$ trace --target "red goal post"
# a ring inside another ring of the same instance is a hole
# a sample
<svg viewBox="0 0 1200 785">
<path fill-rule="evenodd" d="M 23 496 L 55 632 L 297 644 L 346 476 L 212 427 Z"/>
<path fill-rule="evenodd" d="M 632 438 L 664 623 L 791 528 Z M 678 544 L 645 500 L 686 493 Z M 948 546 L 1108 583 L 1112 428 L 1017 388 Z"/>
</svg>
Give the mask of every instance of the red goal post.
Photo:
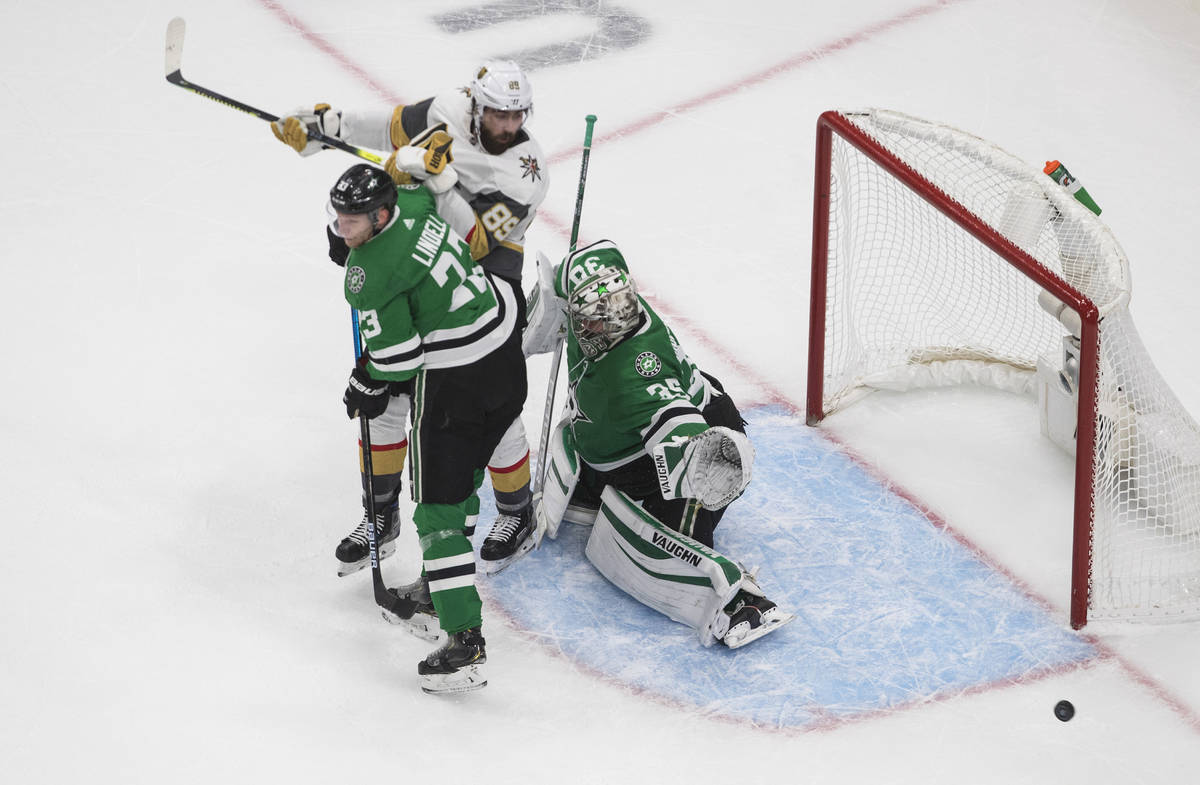
<svg viewBox="0 0 1200 785">
<path fill-rule="evenodd" d="M 1076 454 L 1070 620 L 1077 629 L 1090 619 L 1194 618 L 1200 613 L 1200 431 L 1154 371 L 1128 316 L 1129 280 L 1127 258 L 1105 225 L 1046 175 L 990 143 L 959 130 L 893 112 L 876 110 L 822 113 L 817 128 L 806 422 L 813 426 L 871 390 L 982 382 L 1038 394 L 1046 433 L 1045 410 L 1072 407 L 1076 434 L 1057 443 Z M 1164 416 L 1192 440 L 1165 444 L 1159 433 Z M 1060 352 L 1059 389 L 1048 367 L 1057 363 Z"/>
</svg>

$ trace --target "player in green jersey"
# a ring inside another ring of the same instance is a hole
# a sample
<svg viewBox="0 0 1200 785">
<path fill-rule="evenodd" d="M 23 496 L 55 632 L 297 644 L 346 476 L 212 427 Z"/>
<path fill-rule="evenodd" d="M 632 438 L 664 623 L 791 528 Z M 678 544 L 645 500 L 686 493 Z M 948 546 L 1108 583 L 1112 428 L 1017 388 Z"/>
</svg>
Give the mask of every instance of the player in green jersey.
<svg viewBox="0 0 1200 785">
<path fill-rule="evenodd" d="M 425 185 L 396 186 L 384 170 L 361 163 L 344 172 L 330 192 L 331 227 L 349 246 L 344 283 L 346 299 L 358 313 L 360 333 L 365 345 L 362 361 L 354 367 L 343 399 L 349 416 L 373 418 L 383 414 L 398 394 L 412 399 L 409 462 L 410 488 L 415 505 L 414 521 L 422 548 L 424 585 L 448 642 L 418 665 L 425 691 L 459 693 L 486 685 L 479 668 L 485 661 L 481 601 L 474 585 L 475 555 L 464 530 L 490 456 L 507 429 L 520 413 L 528 390 L 521 346 L 517 303 L 510 287 L 497 285 L 471 258 L 467 245 L 436 212 L 434 198 Z"/>
<path fill-rule="evenodd" d="M 525 338 L 527 349 L 552 345 L 535 337 L 556 334 L 560 314 L 565 314 L 569 393 L 567 412 L 551 440 L 548 475 L 535 515 L 539 530 L 554 536 L 562 519 L 594 519 L 586 555 L 609 580 L 641 601 L 695 628 L 705 646 L 718 640 L 730 647 L 742 646 L 793 619 L 766 597 L 752 575 L 713 549 L 713 534 L 728 505 L 744 491 L 750 480 L 754 454 L 740 412 L 717 379 L 700 371 L 684 352 L 673 332 L 639 295 L 622 254 L 612 242 L 601 241 L 574 252 L 550 276 L 544 257 L 539 258 L 539 289 Z"/>
<path fill-rule="evenodd" d="M 495 284 L 511 286 L 521 308 L 525 308 L 521 284 L 525 233 L 546 195 L 549 183 L 548 161 L 526 125 L 534 104 L 530 79 L 515 62 L 490 59 L 474 70 L 470 83 L 410 104 L 341 111 L 323 103 L 294 111 L 270 126 L 277 137 L 305 157 L 323 148 L 308 137 L 311 129 L 368 149 L 395 150 L 383 166 L 398 184 L 421 181 L 434 193 L 439 213 L 469 245 L 473 259 L 491 275 Z M 532 517 L 528 442 L 520 417 L 513 422 L 488 463 L 498 515 L 480 549 L 480 567 L 487 573 L 499 572 L 531 549 Z M 393 553 L 398 524 L 396 500 L 408 446 L 401 397 L 382 416 L 371 422 L 377 539 L 381 544 L 380 559 Z M 368 564 L 365 514 L 362 523 L 337 546 L 339 576 L 356 571 Z M 331 236 L 331 258 L 343 265 L 345 247 Z"/>
</svg>

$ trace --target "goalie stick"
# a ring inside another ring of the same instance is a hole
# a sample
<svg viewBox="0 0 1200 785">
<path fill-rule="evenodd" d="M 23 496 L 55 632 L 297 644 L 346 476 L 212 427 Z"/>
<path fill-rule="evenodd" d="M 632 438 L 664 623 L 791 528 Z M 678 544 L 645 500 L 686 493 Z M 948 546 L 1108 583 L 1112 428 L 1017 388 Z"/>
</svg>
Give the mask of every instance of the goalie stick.
<svg viewBox="0 0 1200 785">
<path fill-rule="evenodd" d="M 540 493 L 544 486 L 549 463 L 549 443 L 554 410 L 554 403 L 564 341 L 561 337 L 556 342 L 552 358 L 539 447 L 539 467 L 533 490 L 535 494 Z M 586 125 L 579 182 L 568 255 L 574 252 L 577 242 L 593 134 L 593 128 L 597 119 L 595 115 L 587 115 L 585 119 Z"/>
<path fill-rule="evenodd" d="M 278 116 L 269 113 L 188 81 L 181 73 L 182 54 L 186 25 L 185 20 L 179 16 L 169 21 L 166 32 L 165 59 L 165 74 L 167 82 L 265 121 L 273 123 L 279 120 Z M 379 165 L 383 163 L 383 157 L 367 150 L 353 146 L 339 139 L 309 129 L 308 138 L 329 147 L 338 149 Z"/>
</svg>

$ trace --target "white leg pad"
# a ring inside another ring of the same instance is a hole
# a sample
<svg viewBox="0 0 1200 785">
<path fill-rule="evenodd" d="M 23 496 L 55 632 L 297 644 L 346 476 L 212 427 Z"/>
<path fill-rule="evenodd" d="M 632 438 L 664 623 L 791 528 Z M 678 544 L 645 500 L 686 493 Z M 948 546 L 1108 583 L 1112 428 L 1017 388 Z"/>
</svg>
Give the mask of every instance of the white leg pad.
<svg viewBox="0 0 1200 785">
<path fill-rule="evenodd" d="M 729 616 L 722 611 L 746 581 L 746 576 L 739 565 L 691 538 L 671 530 L 621 492 L 610 486 L 601 494 L 602 503 L 586 547 L 587 558 L 611 582 L 637 600 L 673 619 L 695 629 L 702 644 L 707 647 L 723 637 L 728 629 Z"/>
<path fill-rule="evenodd" d="M 578 483 L 581 470 L 581 463 L 576 451 L 573 433 L 566 427 L 567 419 L 557 423 L 549 441 L 549 457 L 544 485 L 539 498 L 535 500 L 535 518 L 537 529 L 536 537 L 539 541 L 543 532 L 552 538 L 556 538 L 559 526 L 567 513 L 570 500 Z"/>
</svg>

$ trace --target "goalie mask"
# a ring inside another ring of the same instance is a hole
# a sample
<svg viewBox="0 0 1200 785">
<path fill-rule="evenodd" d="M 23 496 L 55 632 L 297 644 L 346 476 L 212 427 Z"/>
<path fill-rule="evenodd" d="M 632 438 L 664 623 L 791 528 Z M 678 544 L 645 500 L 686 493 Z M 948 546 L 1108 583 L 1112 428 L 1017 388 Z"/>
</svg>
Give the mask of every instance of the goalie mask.
<svg viewBox="0 0 1200 785">
<path fill-rule="evenodd" d="M 610 349 L 639 326 L 641 319 L 641 309 L 634 282 L 628 273 L 623 257 L 613 244 L 607 241 L 601 241 L 573 254 L 564 264 L 565 290 L 570 328 L 586 357 L 594 359 Z"/>
</svg>

